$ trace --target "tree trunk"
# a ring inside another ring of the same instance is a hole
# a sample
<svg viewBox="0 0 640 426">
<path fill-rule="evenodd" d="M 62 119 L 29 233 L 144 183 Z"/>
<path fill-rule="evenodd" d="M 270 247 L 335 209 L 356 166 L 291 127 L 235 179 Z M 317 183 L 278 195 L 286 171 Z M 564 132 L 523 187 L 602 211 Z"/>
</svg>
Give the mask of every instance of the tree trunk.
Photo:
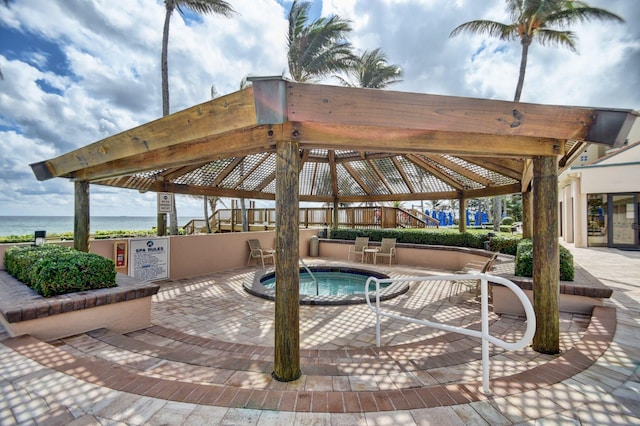
<svg viewBox="0 0 640 426">
<path fill-rule="evenodd" d="M 208 208 L 208 198 L 206 195 L 203 197 L 204 203 L 204 217 L 206 224 L 206 229 L 208 234 L 212 233 L 209 217 Z"/>
<path fill-rule="evenodd" d="M 173 8 L 166 4 L 166 11 L 163 29 L 163 33 L 161 55 L 161 84 L 162 108 L 163 116 L 169 115 L 169 97 L 168 74 L 168 44 L 170 21 Z M 157 235 L 162 236 L 166 235 L 166 215 L 163 213 L 157 213 Z"/>
<path fill-rule="evenodd" d="M 533 198 L 533 194 L 532 190 L 528 190 L 522 193 L 522 222 L 523 238 L 533 238 L 533 204 L 532 200 Z"/>
<path fill-rule="evenodd" d="M 299 172 L 300 165 L 299 142 L 278 141 L 276 148 L 277 157 L 276 164 L 276 242 L 275 265 L 276 273 L 275 322 L 274 367 L 273 376 L 276 380 L 286 382 L 295 380 L 300 377 L 299 294 Z"/>
<path fill-rule="evenodd" d="M 175 194 L 172 194 L 172 210 L 170 214 L 169 215 L 170 221 L 169 219 L 170 225 L 170 235 L 178 235 L 178 228 L 177 211 L 175 199 Z"/>
<path fill-rule="evenodd" d="M 494 196 L 492 199 L 492 215 L 493 229 L 496 233 L 500 231 L 501 215 L 502 207 L 501 196 Z"/>
<path fill-rule="evenodd" d="M 246 203 L 244 198 L 240 198 L 241 213 L 242 221 L 242 231 L 244 232 L 249 232 L 248 216 L 246 207 Z"/>
<path fill-rule="evenodd" d="M 467 200 L 463 198 L 459 198 L 459 232 L 463 233 L 466 232 L 466 214 Z"/>
<path fill-rule="evenodd" d="M 522 47 L 520 67 L 518 80 L 514 98 L 515 103 L 520 101 L 521 94 L 523 87 L 526 70 L 528 53 L 529 46 L 531 43 L 531 39 L 522 39 L 521 42 Z"/>
<path fill-rule="evenodd" d="M 173 7 L 167 5 L 163 29 L 162 47 L 161 54 L 161 79 L 162 101 L 162 108 L 163 116 L 169 115 L 170 111 L 169 86 L 168 81 L 168 46 L 170 22 L 171 16 L 173 11 Z"/>
<path fill-rule="evenodd" d="M 89 239 L 90 235 L 90 202 L 89 204 L 90 187 L 88 181 L 78 181 L 74 182 L 75 196 L 74 229 L 74 248 L 77 250 L 89 253 L 90 245 Z"/>
<path fill-rule="evenodd" d="M 533 216 L 533 224 L 535 235 L 533 239 L 533 304 L 536 317 L 537 327 L 533 342 L 533 349 L 539 352 L 547 354 L 556 354 L 560 352 L 559 343 L 559 249 L 558 240 L 559 236 L 558 225 L 558 178 L 557 159 L 553 157 L 536 157 L 533 161 L 534 170 L 533 187 L 533 197 L 535 205 L 535 212 Z"/>
</svg>

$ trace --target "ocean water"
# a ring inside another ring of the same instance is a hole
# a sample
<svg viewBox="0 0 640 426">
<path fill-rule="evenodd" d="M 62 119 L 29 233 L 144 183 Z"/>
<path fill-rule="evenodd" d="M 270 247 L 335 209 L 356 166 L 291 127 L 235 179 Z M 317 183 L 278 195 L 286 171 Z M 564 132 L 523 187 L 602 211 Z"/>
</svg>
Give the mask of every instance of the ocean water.
<svg viewBox="0 0 640 426">
<path fill-rule="evenodd" d="M 45 230 L 48 234 L 57 234 L 67 232 L 73 232 L 74 220 L 73 216 L 0 216 L 0 236 L 21 235 L 33 234 L 37 230 Z M 90 234 L 99 231 L 130 230 L 149 230 L 157 226 L 157 217 L 119 216 L 92 216 L 90 219 Z M 189 222 L 191 218 L 182 219 L 178 218 L 178 225 L 183 226 Z"/>
</svg>

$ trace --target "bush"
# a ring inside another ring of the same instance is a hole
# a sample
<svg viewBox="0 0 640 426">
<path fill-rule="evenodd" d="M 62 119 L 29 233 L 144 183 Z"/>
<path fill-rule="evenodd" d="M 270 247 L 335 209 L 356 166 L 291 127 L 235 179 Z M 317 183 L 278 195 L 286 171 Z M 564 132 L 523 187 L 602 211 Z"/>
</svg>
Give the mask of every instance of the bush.
<svg viewBox="0 0 640 426">
<path fill-rule="evenodd" d="M 70 248 L 54 245 L 46 245 L 41 247 L 15 247 L 8 249 L 5 253 L 5 267 L 7 272 L 31 288 L 37 293 L 45 297 L 93 289 L 113 287 L 117 285 L 115 281 L 116 273 L 113 261 L 95 254 L 81 252 Z"/>
<path fill-rule="evenodd" d="M 514 223 L 514 219 L 511 217 L 506 216 L 506 217 L 503 218 L 501 222 L 501 225 L 505 225 L 509 226 L 513 224 Z"/>
<path fill-rule="evenodd" d="M 524 239 L 518 244 L 515 262 L 515 276 L 532 277 L 533 275 L 533 243 L 531 239 Z M 575 272 L 572 254 L 564 247 L 560 245 L 560 281 L 573 281 Z"/>
<path fill-rule="evenodd" d="M 330 238 L 334 239 L 353 240 L 357 237 L 369 237 L 371 241 L 381 241 L 382 238 L 396 238 L 398 243 L 451 246 L 484 249 L 484 244 L 488 239 L 488 232 L 467 232 L 461 233 L 456 230 L 448 230 L 384 229 L 354 229 L 340 228 L 330 230 Z M 503 236 L 496 236 L 491 238 L 490 245 L 490 250 L 497 251 L 507 254 L 515 255 L 517 244 L 520 239 L 519 237 Z"/>
</svg>

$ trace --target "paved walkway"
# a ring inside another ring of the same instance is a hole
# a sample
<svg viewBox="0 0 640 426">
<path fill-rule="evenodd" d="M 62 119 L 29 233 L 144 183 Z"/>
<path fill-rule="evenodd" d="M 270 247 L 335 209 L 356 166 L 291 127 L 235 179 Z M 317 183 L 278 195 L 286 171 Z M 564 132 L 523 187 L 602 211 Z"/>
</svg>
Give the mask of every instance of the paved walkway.
<svg viewBox="0 0 640 426">
<path fill-rule="evenodd" d="M 640 424 L 640 253 L 608 249 L 576 249 L 568 245 L 577 262 L 615 291 L 607 305 L 614 309 L 597 309 L 592 317 L 562 314 L 561 356 L 540 355 L 528 348 L 513 353 L 491 348 L 492 397 L 478 392 L 481 374 L 478 342 L 460 335 L 439 332 L 420 326 L 389 321 L 384 323 L 382 348 L 376 350 L 373 321 L 365 306 L 301 306 L 301 360 L 303 376 L 294 382 L 282 383 L 271 379 L 273 328 L 273 303 L 245 294 L 240 283 L 257 269 L 230 271 L 196 279 L 163 284 L 152 309 L 153 327 L 123 336 L 102 329 L 47 344 L 28 337 L 12 339 L 0 335 L 0 424 L 213 424 L 246 425 L 293 424 L 362 425 L 467 424 Z M 470 291 L 450 297 L 445 282 L 414 287 L 406 294 L 388 303 L 397 312 L 477 328 L 479 306 Z M 517 338 L 524 330 L 523 318 L 491 315 L 492 331 L 505 338 Z M 379 268 L 393 274 L 417 276 L 439 272 L 393 266 Z"/>
</svg>

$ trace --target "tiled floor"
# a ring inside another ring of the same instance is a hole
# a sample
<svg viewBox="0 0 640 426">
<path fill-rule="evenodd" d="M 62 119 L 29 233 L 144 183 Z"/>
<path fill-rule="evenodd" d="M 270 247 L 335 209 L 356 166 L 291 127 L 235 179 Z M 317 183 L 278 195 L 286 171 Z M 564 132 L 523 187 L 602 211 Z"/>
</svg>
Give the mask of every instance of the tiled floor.
<svg viewBox="0 0 640 426">
<path fill-rule="evenodd" d="M 385 321 L 382 328 L 382 348 L 375 348 L 374 318 L 365 306 L 300 306 L 301 378 L 285 384 L 272 379 L 274 303 L 248 295 L 242 288 L 242 281 L 257 269 L 225 272 L 195 279 L 163 284 L 154 302 L 151 328 L 121 336 L 104 329 L 46 344 L 30 338 L 5 339 L 0 346 L 0 424 L 343 424 L 347 425 L 480 424 L 640 424 L 640 314 L 640 253 L 605 249 L 576 249 L 569 246 L 577 262 L 616 291 L 607 308 L 597 309 L 592 317 L 563 314 L 561 318 L 561 355 L 542 355 L 528 348 L 511 352 L 491 347 L 492 396 L 479 393 L 481 374 L 480 347 L 478 340 L 397 321 Z M 447 283 L 437 281 L 413 286 L 407 294 L 385 303 L 398 313 L 468 327 L 478 327 L 480 306 L 469 291 L 449 299 Z M 491 315 L 492 333 L 513 340 L 524 332 L 523 318 Z M 422 276 L 440 272 L 398 266 L 379 267 L 393 275 Z"/>
</svg>

